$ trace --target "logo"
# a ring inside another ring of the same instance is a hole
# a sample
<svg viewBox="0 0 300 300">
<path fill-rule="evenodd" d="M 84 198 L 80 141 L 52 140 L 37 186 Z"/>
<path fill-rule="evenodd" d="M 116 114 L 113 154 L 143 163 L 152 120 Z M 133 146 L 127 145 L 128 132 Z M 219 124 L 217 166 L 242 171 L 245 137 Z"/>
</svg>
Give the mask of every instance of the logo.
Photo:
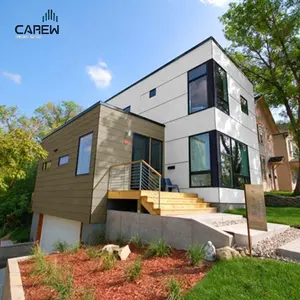
<svg viewBox="0 0 300 300">
<path fill-rule="evenodd" d="M 15 33 L 17 34 L 16 38 L 29 38 L 33 39 L 40 38 L 44 35 L 58 35 L 59 33 L 59 28 L 60 30 L 58 23 L 58 17 L 55 12 L 51 9 L 48 9 L 46 13 L 42 16 L 42 22 L 43 24 L 25 25 L 16 25 L 15 28 Z M 51 22 L 55 24 L 45 24 L 47 22 Z"/>
</svg>

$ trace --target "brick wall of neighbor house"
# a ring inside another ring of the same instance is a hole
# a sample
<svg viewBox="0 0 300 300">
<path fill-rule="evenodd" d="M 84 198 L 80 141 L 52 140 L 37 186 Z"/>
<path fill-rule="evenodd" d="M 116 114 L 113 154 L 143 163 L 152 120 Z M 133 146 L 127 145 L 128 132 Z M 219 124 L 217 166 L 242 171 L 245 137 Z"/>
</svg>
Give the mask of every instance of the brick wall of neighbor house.
<svg viewBox="0 0 300 300">
<path fill-rule="evenodd" d="M 132 141 L 133 133 L 136 133 L 162 141 L 164 141 L 164 126 L 159 125 L 124 112 L 101 105 L 100 109 L 99 130 L 97 143 L 96 162 L 94 176 L 94 183 L 93 197 L 91 209 L 91 223 L 100 223 L 105 221 L 106 213 L 106 196 L 108 185 L 108 171 L 110 166 L 116 164 L 130 162 L 132 159 Z M 124 141 L 129 131 L 131 131 L 130 141 L 127 145 Z"/>
<path fill-rule="evenodd" d="M 229 188 L 215 187 L 191 188 L 189 180 L 189 137 L 209 131 L 217 131 L 225 134 L 247 145 L 248 149 L 251 183 L 261 183 L 260 159 L 256 127 L 255 108 L 252 84 L 228 57 L 224 53 L 214 40 L 210 38 L 191 50 L 138 82 L 110 99 L 107 103 L 123 108 L 131 106 L 131 111 L 135 113 L 165 124 L 165 176 L 170 177 L 173 182 L 178 184 L 183 192 L 196 192 L 208 202 L 241 205 L 245 204 L 243 190 Z M 188 71 L 212 59 L 220 65 L 227 73 L 229 100 L 229 116 L 215 107 L 211 107 L 196 113 L 188 114 Z M 240 100 L 241 95 L 248 101 L 248 115 L 242 112 Z M 156 97 L 149 97 L 149 91 L 156 88 Z M 176 166 L 170 171 L 167 166 Z"/>
<path fill-rule="evenodd" d="M 100 107 L 98 105 L 76 119 L 66 126 L 50 135 L 43 140 L 42 145 L 49 153 L 47 159 L 39 163 L 34 195 L 32 201 L 32 208 L 34 212 L 41 213 L 67 219 L 74 220 L 89 224 L 92 199 L 93 177 L 96 153 L 96 145 L 98 133 L 99 117 Z M 75 176 L 78 151 L 79 137 L 93 131 L 93 136 L 91 158 L 90 170 L 89 175 Z M 67 165 L 58 166 L 58 158 L 65 155 L 69 155 L 69 161 Z M 42 164 L 46 161 L 51 161 L 51 167 L 47 170 L 42 170 Z"/>
</svg>

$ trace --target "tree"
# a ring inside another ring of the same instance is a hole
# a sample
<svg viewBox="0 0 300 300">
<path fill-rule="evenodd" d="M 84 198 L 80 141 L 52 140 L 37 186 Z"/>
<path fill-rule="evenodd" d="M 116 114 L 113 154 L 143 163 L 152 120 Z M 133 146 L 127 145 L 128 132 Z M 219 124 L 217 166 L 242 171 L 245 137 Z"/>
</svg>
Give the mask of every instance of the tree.
<svg viewBox="0 0 300 300">
<path fill-rule="evenodd" d="M 252 82 L 257 93 L 263 94 L 268 105 L 272 107 L 283 106 L 283 114 L 288 121 L 289 128 L 299 149 L 300 147 L 300 37 L 299 33 L 300 23 L 300 0 L 243 0 L 242 2 L 230 3 L 228 11 L 219 19 L 225 26 L 224 30 L 225 36 L 231 43 L 230 47 L 227 49 L 228 53 Z M 298 177 L 296 187 L 294 191 L 294 195 L 300 195 L 300 165 L 299 163 Z"/>
<path fill-rule="evenodd" d="M 37 108 L 34 112 L 34 119 L 40 123 L 39 138 L 43 138 L 45 136 L 53 130 L 62 125 L 72 118 L 74 117 L 84 109 L 73 101 L 63 101 L 55 105 L 54 103 L 50 101 L 44 105 Z"/>
<path fill-rule="evenodd" d="M 7 107 L 2 105 L 0 108 L 0 193 L 12 187 L 16 179 L 21 179 L 26 177 L 26 168 L 34 162 L 47 156 L 47 153 L 35 138 L 39 125 L 35 120 L 33 120 L 18 116 L 18 111 L 16 107 Z"/>
</svg>

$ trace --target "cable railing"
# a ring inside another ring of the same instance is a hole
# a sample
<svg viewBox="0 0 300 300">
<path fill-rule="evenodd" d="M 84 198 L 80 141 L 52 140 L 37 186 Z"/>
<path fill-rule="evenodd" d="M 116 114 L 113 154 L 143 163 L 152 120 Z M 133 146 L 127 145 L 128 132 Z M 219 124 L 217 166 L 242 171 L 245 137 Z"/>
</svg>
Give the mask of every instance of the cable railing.
<svg viewBox="0 0 300 300">
<path fill-rule="evenodd" d="M 158 172 L 146 162 L 142 160 L 114 165 L 110 167 L 109 172 L 108 189 L 112 191 L 137 190 L 147 190 L 147 196 L 153 198 L 160 208 L 160 202 L 161 180 L 161 174 Z"/>
</svg>

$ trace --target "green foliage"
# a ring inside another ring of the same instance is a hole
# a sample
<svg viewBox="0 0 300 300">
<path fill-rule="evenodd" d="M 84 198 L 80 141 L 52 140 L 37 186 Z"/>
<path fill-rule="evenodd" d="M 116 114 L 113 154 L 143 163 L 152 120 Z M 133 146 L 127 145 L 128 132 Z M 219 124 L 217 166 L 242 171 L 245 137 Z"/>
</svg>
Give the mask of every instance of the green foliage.
<svg viewBox="0 0 300 300">
<path fill-rule="evenodd" d="M 205 257 L 204 245 L 193 245 L 189 247 L 187 253 L 187 257 L 192 266 L 199 266 L 203 261 Z"/>
<path fill-rule="evenodd" d="M 168 287 L 167 285 L 168 291 L 168 295 L 167 300 L 179 300 L 183 299 L 182 296 L 182 289 L 180 284 L 174 279 L 170 279 L 168 282 Z"/>
<path fill-rule="evenodd" d="M 161 257 L 168 256 L 170 252 L 170 248 L 165 241 L 161 239 L 159 239 L 152 241 L 148 246 L 148 248 L 145 254 L 146 254 L 146 257 Z"/>
<path fill-rule="evenodd" d="M 53 130 L 62 125 L 72 118 L 78 114 L 83 111 L 83 108 L 74 102 L 72 101 L 63 101 L 57 104 L 54 103 L 50 101 L 44 105 L 37 108 L 34 112 L 34 119 L 39 121 L 40 125 L 38 137 L 42 138 L 48 134 Z"/>
<path fill-rule="evenodd" d="M 140 276 L 141 274 L 141 270 L 142 266 L 141 265 L 141 261 L 138 259 L 136 259 L 132 264 L 128 265 L 125 269 L 125 277 L 127 281 L 133 281 L 137 280 Z"/>
<path fill-rule="evenodd" d="M 29 241 L 30 233 L 30 227 L 20 227 L 15 229 L 11 232 L 9 237 L 13 242 L 20 243 L 28 242 Z"/>
<path fill-rule="evenodd" d="M 55 242 L 53 246 L 54 251 L 57 251 L 61 253 L 71 249 L 72 247 L 67 242 L 58 240 L 58 241 Z"/>
<path fill-rule="evenodd" d="M 125 245 L 126 244 L 126 240 L 125 240 L 124 236 L 120 235 L 119 234 L 116 240 L 116 244 L 120 246 L 120 247 Z"/>
<path fill-rule="evenodd" d="M 34 265 L 32 272 L 33 275 L 39 275 L 44 274 L 47 272 L 48 264 L 46 260 L 45 255 L 41 248 L 37 245 L 32 248 L 32 257 Z"/>
<path fill-rule="evenodd" d="M 105 253 L 102 256 L 102 269 L 104 270 L 108 270 L 112 269 L 116 262 L 116 258 L 113 254 Z"/>
<path fill-rule="evenodd" d="M 265 192 L 266 195 L 272 195 L 287 196 L 292 197 L 293 195 L 293 193 L 292 192 L 284 191 L 272 191 L 268 192 Z"/>
<path fill-rule="evenodd" d="M 70 247 L 70 252 L 72 253 L 76 253 L 74 254 L 78 253 L 78 252 L 81 247 L 81 243 L 79 242 L 74 245 Z"/>
<path fill-rule="evenodd" d="M 94 247 L 88 247 L 87 250 L 88 258 L 91 259 L 95 259 L 101 257 L 102 253 L 101 249 Z"/>
<path fill-rule="evenodd" d="M 135 236 L 134 234 L 130 240 L 130 242 L 131 242 L 138 248 L 142 248 L 143 246 L 143 244 L 140 237 L 138 233 L 135 234 Z"/>
</svg>

